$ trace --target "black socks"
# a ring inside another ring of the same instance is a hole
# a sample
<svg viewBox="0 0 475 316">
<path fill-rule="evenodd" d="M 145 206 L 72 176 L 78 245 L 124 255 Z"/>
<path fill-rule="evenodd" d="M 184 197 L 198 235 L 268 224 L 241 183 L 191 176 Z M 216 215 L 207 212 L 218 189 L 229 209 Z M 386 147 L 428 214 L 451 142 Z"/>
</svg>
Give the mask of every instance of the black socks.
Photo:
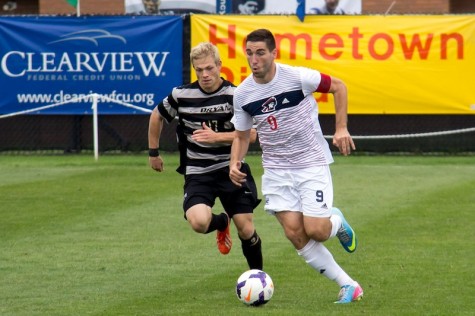
<svg viewBox="0 0 475 316">
<path fill-rule="evenodd" d="M 213 213 L 212 216 L 210 224 L 207 231 L 204 233 L 206 234 L 210 233 L 216 230 L 223 231 L 227 227 L 229 219 L 228 218 L 227 214 L 223 212 L 223 213 L 217 215 Z"/>
<path fill-rule="evenodd" d="M 243 253 L 248 263 L 250 269 L 256 269 L 263 270 L 263 261 L 261 245 L 261 240 L 259 236 L 255 230 L 250 239 L 246 240 L 241 239 Z"/>
</svg>

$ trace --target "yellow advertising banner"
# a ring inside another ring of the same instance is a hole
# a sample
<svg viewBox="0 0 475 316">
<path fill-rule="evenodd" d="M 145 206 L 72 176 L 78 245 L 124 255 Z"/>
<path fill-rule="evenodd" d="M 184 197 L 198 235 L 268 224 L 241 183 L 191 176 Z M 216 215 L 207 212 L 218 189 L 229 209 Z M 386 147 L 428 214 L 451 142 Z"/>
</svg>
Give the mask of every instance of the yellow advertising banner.
<svg viewBox="0 0 475 316">
<path fill-rule="evenodd" d="M 191 47 L 203 41 L 210 41 L 218 46 L 223 64 L 222 76 L 238 85 L 250 72 L 245 55 L 245 36 L 256 28 L 266 28 L 272 31 L 276 39 L 278 52 L 276 62 L 308 67 L 344 80 L 348 87 L 349 95 L 349 114 L 475 114 L 475 15 L 434 16 L 424 15 L 396 16 L 306 16 L 304 24 L 295 16 L 191 15 Z M 332 96 L 315 94 L 321 113 L 334 113 Z M 192 69 L 191 74 L 192 81 L 196 79 Z"/>
</svg>

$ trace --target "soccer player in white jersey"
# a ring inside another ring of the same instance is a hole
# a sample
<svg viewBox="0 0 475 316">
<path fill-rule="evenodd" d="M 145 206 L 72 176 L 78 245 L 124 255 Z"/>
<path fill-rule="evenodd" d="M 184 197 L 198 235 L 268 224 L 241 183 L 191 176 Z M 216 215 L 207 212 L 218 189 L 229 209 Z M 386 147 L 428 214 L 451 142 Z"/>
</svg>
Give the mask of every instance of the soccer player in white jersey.
<svg viewBox="0 0 475 316">
<path fill-rule="evenodd" d="M 356 251 L 357 242 L 355 233 L 338 209 L 333 207 L 333 189 L 329 165 L 333 160 L 329 147 L 323 136 L 318 119 L 317 104 L 312 92 L 332 93 L 334 97 L 336 116 L 336 130 L 332 142 L 344 156 L 356 148 L 347 128 L 347 88 L 341 80 L 308 68 L 285 65 L 274 62 L 277 53 L 274 35 L 269 30 L 259 29 L 250 33 L 246 39 L 246 56 L 252 72 L 234 92 L 234 113 L 233 122 L 236 130 L 231 152 L 230 179 L 238 186 L 246 184 L 246 174 L 240 170 L 241 162 L 248 150 L 251 128 L 256 125 L 262 152 L 262 159 L 264 170 L 262 178 L 262 192 L 265 198 L 265 210 L 276 217 L 282 226 L 286 236 L 309 265 L 321 274 L 336 282 L 340 287 L 337 303 L 348 303 L 362 299 L 364 289 L 339 266 L 322 242 L 336 235 L 347 252 Z"/>
<path fill-rule="evenodd" d="M 231 220 L 236 227 L 242 250 L 250 269 L 263 269 L 263 262 L 261 240 L 256 231 L 253 220 L 253 211 L 260 201 L 257 194 L 257 188 L 248 165 L 243 163 L 243 169 L 248 175 L 246 185 L 240 188 L 234 185 L 229 178 L 229 162 L 232 142 L 234 138 L 234 127 L 231 121 L 233 114 L 233 101 L 234 85 L 220 76 L 222 64 L 217 47 L 208 42 L 203 42 L 192 48 L 190 54 L 190 61 L 197 77 L 197 81 L 177 87 L 155 107 L 150 117 L 148 138 L 149 146 L 149 163 L 151 168 L 159 172 L 164 172 L 164 162 L 159 152 L 159 143 L 164 121 L 171 122 L 178 116 L 177 134 L 180 157 L 180 165 L 177 171 L 185 176 L 183 205 L 184 217 L 196 233 L 208 234 L 215 231 L 218 250 L 225 255 L 231 251 L 232 243 L 229 227 Z M 217 198 L 225 209 L 220 215 L 211 212 Z M 255 141 L 255 130 L 252 137 Z"/>
</svg>

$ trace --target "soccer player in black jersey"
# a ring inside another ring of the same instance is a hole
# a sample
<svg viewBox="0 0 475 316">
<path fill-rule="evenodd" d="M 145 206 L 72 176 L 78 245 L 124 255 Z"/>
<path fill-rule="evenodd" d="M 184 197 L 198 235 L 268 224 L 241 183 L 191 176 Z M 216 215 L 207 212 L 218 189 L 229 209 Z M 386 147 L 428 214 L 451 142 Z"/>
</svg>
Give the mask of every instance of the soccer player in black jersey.
<svg viewBox="0 0 475 316">
<path fill-rule="evenodd" d="M 243 162 L 243 170 L 247 175 L 246 185 L 239 187 L 234 185 L 229 178 L 229 165 L 231 146 L 234 136 L 234 127 L 231 121 L 233 114 L 233 98 L 235 86 L 220 76 L 222 63 L 220 59 L 218 49 L 210 43 L 204 42 L 191 49 L 190 60 L 198 79 L 190 84 L 177 87 L 155 107 L 150 117 L 148 137 L 149 145 L 149 164 L 155 170 L 161 173 L 164 169 L 164 161 L 159 152 L 159 142 L 164 120 L 170 122 L 178 117 L 177 136 L 180 154 L 180 167 L 176 170 L 185 176 L 183 209 L 186 218 L 194 232 L 205 234 L 217 231 L 217 243 L 219 251 L 224 255 L 230 252 L 232 244 L 229 228 L 231 218 L 234 223 L 242 246 L 242 250 L 250 269 L 263 269 L 263 262 L 260 238 L 255 229 L 253 221 L 253 210 L 259 203 L 256 186 L 248 165 Z M 225 211 L 218 215 L 211 211 L 218 197 Z M 255 141 L 256 135 L 254 130 L 251 137 Z"/>
</svg>

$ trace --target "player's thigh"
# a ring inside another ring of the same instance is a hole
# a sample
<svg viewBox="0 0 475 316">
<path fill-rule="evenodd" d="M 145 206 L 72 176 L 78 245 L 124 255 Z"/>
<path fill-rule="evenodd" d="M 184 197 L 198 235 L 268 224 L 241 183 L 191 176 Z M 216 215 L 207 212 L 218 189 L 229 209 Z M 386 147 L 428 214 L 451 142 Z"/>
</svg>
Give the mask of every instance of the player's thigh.
<svg viewBox="0 0 475 316">
<path fill-rule="evenodd" d="M 306 234 L 311 238 L 319 242 L 324 242 L 329 238 L 332 228 L 332 224 L 329 217 L 314 217 L 304 216 L 304 226 Z"/>
<path fill-rule="evenodd" d="M 189 222 L 205 223 L 209 223 L 211 219 L 212 212 L 211 207 L 205 204 L 201 203 L 200 204 L 196 204 L 190 207 L 186 212 L 186 217 Z"/>
<path fill-rule="evenodd" d="M 274 215 L 278 212 L 292 210 L 300 211 L 301 209 L 299 194 L 297 190 L 293 187 L 292 170 L 272 169 L 266 168 L 262 177 L 262 191 L 265 201 L 264 209 L 270 214 Z"/>
<path fill-rule="evenodd" d="M 188 211 L 192 209 L 196 205 L 204 204 L 210 208 L 214 207 L 216 196 L 216 192 L 213 185 L 214 181 L 213 177 L 206 175 L 190 175 L 185 178 L 184 190 L 183 209 L 185 213 L 185 218 L 188 217 Z M 199 210 L 204 206 L 197 206 L 196 208 Z"/>
<path fill-rule="evenodd" d="M 328 165 L 321 166 L 317 166 L 309 168 L 300 169 L 294 173 L 298 183 L 298 190 L 301 201 L 302 210 L 304 215 L 310 217 L 327 217 L 331 216 L 331 210 L 333 202 L 333 187 L 331 175 Z"/>
</svg>

